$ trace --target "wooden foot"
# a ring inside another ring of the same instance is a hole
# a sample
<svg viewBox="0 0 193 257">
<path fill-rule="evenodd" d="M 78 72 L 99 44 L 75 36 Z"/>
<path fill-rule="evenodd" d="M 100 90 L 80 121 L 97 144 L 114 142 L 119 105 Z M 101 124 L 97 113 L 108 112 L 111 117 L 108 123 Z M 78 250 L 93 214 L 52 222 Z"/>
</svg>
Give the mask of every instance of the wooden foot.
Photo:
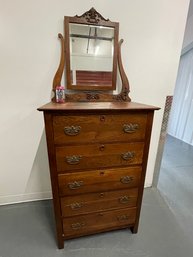
<svg viewBox="0 0 193 257">
<path fill-rule="evenodd" d="M 132 234 L 136 234 L 138 231 L 138 226 L 132 226 L 134 227 L 130 227 L 130 229 L 132 233 Z"/>
<path fill-rule="evenodd" d="M 58 240 L 58 247 L 59 249 L 63 249 L 64 247 L 64 242 L 63 238 L 59 239 Z"/>
</svg>

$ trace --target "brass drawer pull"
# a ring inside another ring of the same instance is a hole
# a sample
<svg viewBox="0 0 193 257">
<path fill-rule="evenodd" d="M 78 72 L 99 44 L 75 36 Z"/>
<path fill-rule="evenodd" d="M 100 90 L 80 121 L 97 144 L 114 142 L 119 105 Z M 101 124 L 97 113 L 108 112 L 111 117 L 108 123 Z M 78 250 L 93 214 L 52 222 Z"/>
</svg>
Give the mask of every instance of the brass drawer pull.
<svg viewBox="0 0 193 257">
<path fill-rule="evenodd" d="M 85 223 L 83 222 L 81 223 L 77 222 L 79 223 L 75 223 L 71 224 L 71 226 L 73 230 L 78 230 L 84 227 L 85 225 Z"/>
<path fill-rule="evenodd" d="M 120 178 L 120 182 L 124 184 L 127 184 L 131 182 L 131 180 L 132 182 L 134 178 L 130 176 L 124 176 Z"/>
<path fill-rule="evenodd" d="M 120 203 L 125 204 L 129 202 L 129 197 L 127 196 L 122 196 L 124 197 L 120 197 L 119 200 Z"/>
<path fill-rule="evenodd" d="M 83 203 L 80 203 L 77 202 L 70 204 L 71 209 L 73 210 L 77 210 L 83 207 Z"/>
<path fill-rule="evenodd" d="M 120 222 L 123 222 L 128 220 L 129 218 L 129 216 L 127 215 L 120 215 L 122 216 L 117 216 L 117 220 Z"/>
<path fill-rule="evenodd" d="M 134 158 L 135 154 L 135 152 L 132 152 L 128 151 L 130 152 L 126 152 L 122 154 L 121 155 L 121 156 L 123 160 L 128 160 L 126 161 L 131 160 Z"/>
<path fill-rule="evenodd" d="M 124 124 L 123 127 L 123 131 L 126 133 L 131 133 L 129 134 L 136 132 L 137 129 L 139 129 L 139 125 L 138 124 L 134 124 L 130 123 L 128 124 Z"/>
<path fill-rule="evenodd" d="M 66 156 L 65 158 L 67 163 L 71 165 L 75 165 L 79 163 L 82 157 L 81 155 L 75 156 L 77 155 L 72 155 L 74 156 Z"/>
<path fill-rule="evenodd" d="M 64 133 L 67 135 L 71 136 L 75 136 L 79 134 L 81 129 L 81 127 L 79 126 L 68 126 L 64 127 Z"/>
<path fill-rule="evenodd" d="M 83 184 L 83 181 L 76 181 L 68 183 L 68 187 L 73 190 L 76 189 L 81 188 L 79 187 L 83 186 L 84 182 Z"/>
</svg>

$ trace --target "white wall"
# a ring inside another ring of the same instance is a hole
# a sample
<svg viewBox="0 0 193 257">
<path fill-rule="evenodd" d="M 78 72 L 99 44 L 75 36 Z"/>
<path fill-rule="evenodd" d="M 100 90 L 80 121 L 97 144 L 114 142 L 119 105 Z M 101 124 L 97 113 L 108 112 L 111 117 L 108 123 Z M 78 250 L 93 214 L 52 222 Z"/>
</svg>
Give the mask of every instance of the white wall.
<svg viewBox="0 0 193 257">
<path fill-rule="evenodd" d="M 155 116 L 146 183 L 147 186 L 151 185 L 165 99 L 166 95 L 172 94 L 175 82 L 189 0 L 148 0 L 144 1 L 134 0 L 111 1 L 97 0 L 68 1 L 64 0 L 35 0 L 31 1 L 19 0 L 0 0 L 0 85 L 1 89 L 0 100 L 1 123 L 0 130 L 0 200 L 2 204 L 20 201 L 46 198 L 51 196 L 45 138 L 42 113 L 37 112 L 36 108 L 49 101 L 53 77 L 59 61 L 60 47 L 56 34 L 63 31 L 63 16 L 80 14 L 94 6 L 105 17 L 109 17 L 112 21 L 120 21 L 120 38 L 124 38 L 125 42 L 122 49 L 123 62 L 131 84 L 131 96 L 133 101 L 146 103 L 160 106 L 163 110 L 156 112 Z"/>
</svg>

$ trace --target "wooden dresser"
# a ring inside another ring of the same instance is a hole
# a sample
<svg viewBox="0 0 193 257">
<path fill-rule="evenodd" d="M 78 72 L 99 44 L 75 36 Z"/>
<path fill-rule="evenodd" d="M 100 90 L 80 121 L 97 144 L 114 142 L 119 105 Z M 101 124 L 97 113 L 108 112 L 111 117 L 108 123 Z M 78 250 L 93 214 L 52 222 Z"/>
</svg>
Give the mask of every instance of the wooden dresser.
<svg viewBox="0 0 193 257">
<path fill-rule="evenodd" d="M 151 132 L 154 110 L 159 109 L 156 107 L 130 102 L 90 102 L 86 103 L 68 102 L 60 104 L 50 102 L 37 110 L 44 112 L 45 125 L 49 159 L 51 180 L 59 249 L 64 247 L 64 240 L 81 236 L 118 229 L 126 228 L 130 228 L 133 233 L 137 233 L 141 206 L 147 162 Z"/>
</svg>

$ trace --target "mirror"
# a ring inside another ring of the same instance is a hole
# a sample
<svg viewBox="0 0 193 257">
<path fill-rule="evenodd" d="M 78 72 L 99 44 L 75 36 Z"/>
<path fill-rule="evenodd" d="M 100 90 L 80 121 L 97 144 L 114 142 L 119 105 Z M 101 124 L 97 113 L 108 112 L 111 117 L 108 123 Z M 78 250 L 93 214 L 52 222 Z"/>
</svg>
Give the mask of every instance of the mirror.
<svg viewBox="0 0 193 257">
<path fill-rule="evenodd" d="M 114 48 L 114 28 L 109 27 L 90 25 L 69 23 L 69 28 L 70 52 L 70 74 L 71 72 L 70 81 L 70 85 L 89 86 L 97 87 L 99 86 L 112 87 L 113 58 Z"/>
<path fill-rule="evenodd" d="M 102 90 L 111 91 L 116 89 L 117 67 L 117 55 L 118 33 L 118 23 L 109 21 L 110 20 L 104 18 L 93 8 L 81 16 L 77 16 L 73 17 L 65 16 L 65 45 L 67 89 L 80 90 Z"/>
<path fill-rule="evenodd" d="M 65 37 L 60 33 L 58 34 L 61 44 L 61 53 L 59 65 L 53 80 L 53 91 L 54 95 L 52 101 L 56 102 L 56 92 L 62 85 L 62 80 L 63 72 L 66 71 L 66 79 L 65 88 L 63 87 L 65 102 L 89 102 L 104 102 L 131 101 L 129 95 L 130 89 L 128 79 L 123 67 L 121 55 L 121 46 L 123 42 L 123 38 L 118 41 L 119 23 L 117 22 L 113 22 L 105 18 L 92 7 L 90 10 L 79 16 L 77 15 L 73 17 L 65 16 L 64 19 L 64 23 Z M 117 69 L 119 72 L 122 85 L 121 90 L 116 91 L 117 73 Z"/>
</svg>

